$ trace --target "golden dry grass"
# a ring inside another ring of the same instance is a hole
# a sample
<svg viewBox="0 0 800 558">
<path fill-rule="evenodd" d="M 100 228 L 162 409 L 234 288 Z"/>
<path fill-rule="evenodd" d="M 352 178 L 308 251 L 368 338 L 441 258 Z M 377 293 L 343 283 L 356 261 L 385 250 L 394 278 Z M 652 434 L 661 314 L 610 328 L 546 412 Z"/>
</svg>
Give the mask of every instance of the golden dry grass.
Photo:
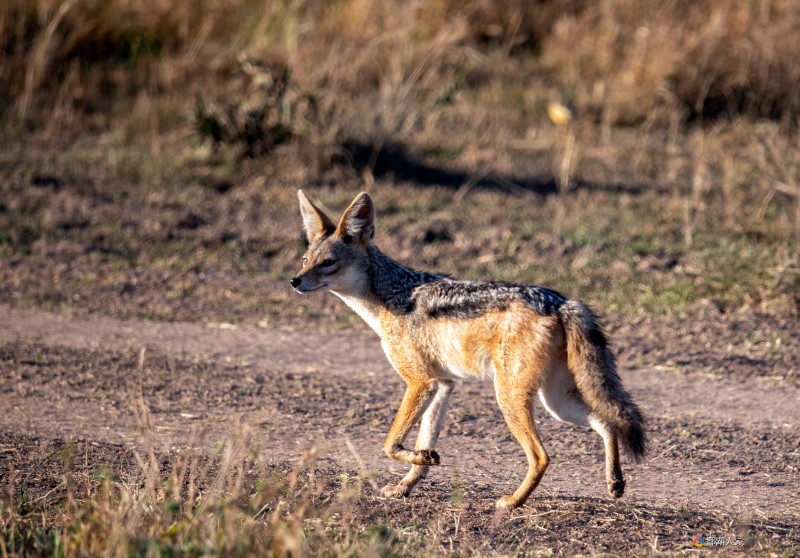
<svg viewBox="0 0 800 558">
<path fill-rule="evenodd" d="M 633 123 L 664 120 L 674 116 L 706 119 L 741 114 L 780 119 L 796 124 L 799 102 L 795 93 L 800 85 L 800 35 L 796 31 L 800 22 L 800 8 L 792 1 L 756 3 L 744 2 L 689 2 L 624 1 L 598 3 L 574 17 L 558 20 L 543 49 L 544 64 L 553 71 L 561 85 L 571 91 L 579 105 L 611 123 Z"/>
<path fill-rule="evenodd" d="M 348 106 L 367 96 L 378 114 L 355 122 L 370 131 L 401 133 L 422 117 L 431 103 L 446 97 L 463 79 L 501 79 L 505 61 L 535 60 L 527 70 L 545 76 L 543 82 L 582 109 L 611 124 L 743 114 L 795 122 L 800 108 L 796 93 L 800 84 L 800 8 L 790 0 L 754 3 L 743 0 L 721 4 L 710 0 L 600 2 L 583 6 L 569 0 L 495 3 L 475 1 L 464 4 L 445 1 L 399 3 L 390 10 L 375 0 L 264 2 L 250 0 L 200 1 L 11 0 L 0 6 L 0 31 L 3 37 L 0 65 L 0 95 L 6 102 L 6 116 L 42 121 L 54 111 L 105 112 L 121 99 L 142 95 L 175 102 L 195 87 L 223 92 L 242 52 L 254 59 L 286 63 L 304 88 L 323 86 Z"/>
</svg>

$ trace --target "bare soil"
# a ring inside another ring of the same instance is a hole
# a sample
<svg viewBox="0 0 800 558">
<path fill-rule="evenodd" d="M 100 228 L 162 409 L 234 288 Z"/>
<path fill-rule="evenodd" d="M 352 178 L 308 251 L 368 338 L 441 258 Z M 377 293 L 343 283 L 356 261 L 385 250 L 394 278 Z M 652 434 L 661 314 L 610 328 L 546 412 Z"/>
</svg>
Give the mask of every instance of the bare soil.
<svg viewBox="0 0 800 558">
<path fill-rule="evenodd" d="M 600 438 L 585 429 L 559 423 L 537 408 L 537 418 L 552 464 L 532 499 L 521 509 L 505 515 L 495 511 L 493 501 L 516 486 L 525 470 L 525 456 L 505 427 L 488 382 L 458 385 L 438 448 L 443 462 L 408 500 L 384 500 L 368 482 L 353 513 L 365 528 L 387 520 L 437 541 L 444 552 L 513 553 L 530 552 L 643 554 L 691 549 L 693 535 L 724 536 L 754 552 L 797 552 L 800 547 L 800 392 L 797 381 L 800 352 L 795 324 L 748 314 L 710 319 L 642 318 L 637 321 L 610 319 L 626 386 L 649 417 L 650 457 L 641 465 L 625 463 L 627 494 L 617 502 L 605 495 Z M 76 316 L 0 306 L 0 487 L 25 492 L 32 502 L 63 499 L 65 461 L 75 468 L 124 472 L 137 468 L 134 456 L 144 441 L 133 410 L 140 393 L 150 410 L 150 440 L 164 457 L 201 437 L 206 447 L 247 428 L 267 459 L 282 469 L 299 466 L 314 447 L 313 473 L 325 492 L 339 490 L 343 475 L 366 478 L 378 485 L 402 476 L 405 467 L 382 456 L 381 444 L 403 392 L 402 382 L 387 362 L 374 335 L 362 330 L 331 331 L 211 324 L 125 320 L 94 315 Z M 146 348 L 143 369 L 137 366 L 142 348 Z M 737 553 L 742 547 L 728 546 L 723 551 Z"/>
</svg>

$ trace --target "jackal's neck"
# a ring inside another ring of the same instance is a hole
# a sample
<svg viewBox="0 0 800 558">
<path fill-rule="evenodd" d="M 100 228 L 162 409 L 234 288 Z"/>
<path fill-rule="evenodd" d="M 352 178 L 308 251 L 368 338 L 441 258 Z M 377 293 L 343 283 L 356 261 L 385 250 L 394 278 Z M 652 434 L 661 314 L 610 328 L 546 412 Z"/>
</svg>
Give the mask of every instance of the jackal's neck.
<svg viewBox="0 0 800 558">
<path fill-rule="evenodd" d="M 386 256 L 375 247 L 371 245 L 369 249 L 370 268 L 369 273 L 370 277 L 369 298 L 394 313 L 404 314 L 412 311 L 414 306 L 413 297 L 414 290 L 421 285 L 443 279 L 443 276 L 413 270 Z"/>
</svg>

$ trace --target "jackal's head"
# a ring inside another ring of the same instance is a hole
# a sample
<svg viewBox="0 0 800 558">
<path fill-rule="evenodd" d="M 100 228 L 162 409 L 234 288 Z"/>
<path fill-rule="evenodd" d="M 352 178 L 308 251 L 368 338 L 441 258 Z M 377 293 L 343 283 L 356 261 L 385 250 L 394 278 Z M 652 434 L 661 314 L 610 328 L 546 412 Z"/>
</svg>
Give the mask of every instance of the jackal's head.
<svg viewBox="0 0 800 558">
<path fill-rule="evenodd" d="M 298 195 L 304 228 L 309 245 L 308 249 L 303 259 L 303 267 L 296 276 L 291 279 L 291 284 L 297 291 L 304 293 L 326 288 L 342 294 L 356 294 L 363 291 L 367 286 L 369 263 L 367 251 L 374 236 L 374 206 L 371 198 L 367 192 L 359 194 L 345 211 L 337 225 L 299 189 Z"/>
</svg>

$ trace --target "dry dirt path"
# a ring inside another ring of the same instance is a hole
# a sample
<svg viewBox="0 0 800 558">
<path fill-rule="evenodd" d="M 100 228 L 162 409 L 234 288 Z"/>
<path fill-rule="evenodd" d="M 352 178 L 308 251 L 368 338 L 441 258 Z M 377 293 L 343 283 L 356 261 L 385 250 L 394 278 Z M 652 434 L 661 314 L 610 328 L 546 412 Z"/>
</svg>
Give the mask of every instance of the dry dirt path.
<svg viewBox="0 0 800 558">
<path fill-rule="evenodd" d="M 199 429 L 209 438 L 229 435 L 244 423 L 276 460 L 297 461 L 312 446 L 320 457 L 350 471 L 364 467 L 381 471 L 381 482 L 401 475 L 404 468 L 381 455 L 382 440 L 402 394 L 402 383 L 383 356 L 376 337 L 366 332 L 319 333 L 221 325 L 121 321 L 105 317 L 73 318 L 52 313 L 0 307 L 0 431 L 0 459 L 16 454 L 18 466 L 40 441 L 78 439 L 114 447 L 134 447 L 141 440 L 131 408 L 139 386 L 150 408 L 153 431 L 165 450 L 181 447 Z M 779 516 L 785 524 L 800 523 L 800 389 L 772 378 L 752 377 L 734 378 L 663 367 L 622 371 L 624 383 L 650 419 L 650 458 L 642 465 L 623 464 L 629 480 L 626 501 L 631 505 L 723 512 L 733 517 Z M 432 473 L 427 490 L 450 491 L 462 484 L 487 501 L 514 487 L 524 473 L 524 455 L 505 428 L 488 383 L 469 382 L 458 386 L 439 446 L 444 465 Z M 529 509 L 540 499 L 605 498 L 600 439 L 584 429 L 558 423 L 537 409 L 537 417 L 552 463 Z M 136 364 L 140 348 L 147 347 L 144 371 L 140 372 Z"/>
</svg>

